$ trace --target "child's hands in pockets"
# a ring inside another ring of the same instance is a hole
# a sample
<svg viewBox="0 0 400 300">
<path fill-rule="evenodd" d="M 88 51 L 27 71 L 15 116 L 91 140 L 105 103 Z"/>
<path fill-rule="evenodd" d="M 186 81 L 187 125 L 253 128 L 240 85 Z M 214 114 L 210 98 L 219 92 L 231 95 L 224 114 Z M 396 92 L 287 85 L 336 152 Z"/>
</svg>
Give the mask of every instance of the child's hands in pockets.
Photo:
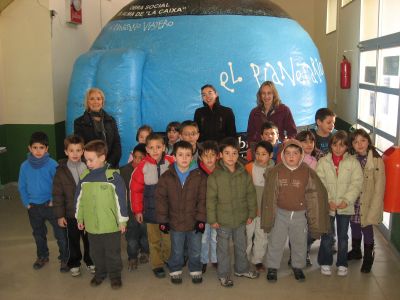
<svg viewBox="0 0 400 300">
<path fill-rule="evenodd" d="M 78 223 L 78 229 L 80 230 L 84 230 L 85 227 L 84 224 L 80 223 Z"/>
<path fill-rule="evenodd" d="M 217 223 L 213 223 L 215 224 L 211 224 L 211 227 L 215 229 L 221 228 L 219 227 L 221 226 Z"/>
<path fill-rule="evenodd" d="M 121 224 L 120 223 L 119 228 L 121 232 L 121 234 L 124 234 L 126 231 L 126 225 Z"/>
</svg>

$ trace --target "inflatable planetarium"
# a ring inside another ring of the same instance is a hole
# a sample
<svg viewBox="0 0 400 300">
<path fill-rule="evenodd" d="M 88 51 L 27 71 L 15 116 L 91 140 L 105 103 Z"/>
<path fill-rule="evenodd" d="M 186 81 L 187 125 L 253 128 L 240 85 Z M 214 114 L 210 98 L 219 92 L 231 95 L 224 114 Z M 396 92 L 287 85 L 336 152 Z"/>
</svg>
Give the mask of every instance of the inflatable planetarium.
<svg viewBox="0 0 400 300">
<path fill-rule="evenodd" d="M 168 1 L 136 0 L 127 5 L 105 26 L 89 51 L 79 57 L 75 63 L 69 89 L 67 113 L 67 133 L 72 133 L 74 119 L 83 114 L 85 92 L 92 87 L 101 88 L 105 94 L 105 110 L 116 119 L 122 142 L 122 163 L 126 162 L 130 151 L 136 143 L 135 136 L 137 128 L 144 124 L 152 126 L 155 131 L 164 131 L 168 122 L 193 119 L 194 111 L 203 105 L 200 94 L 200 87 L 208 83 L 215 86 L 219 94 L 221 104 L 232 108 L 236 118 L 237 132 L 246 132 L 249 111 L 256 106 L 256 93 L 261 83 L 268 79 L 274 82 L 284 103 L 290 107 L 297 126 L 313 124 L 316 109 L 327 106 L 325 77 L 317 48 L 305 30 L 278 6 L 267 0 L 172 0 Z"/>
</svg>

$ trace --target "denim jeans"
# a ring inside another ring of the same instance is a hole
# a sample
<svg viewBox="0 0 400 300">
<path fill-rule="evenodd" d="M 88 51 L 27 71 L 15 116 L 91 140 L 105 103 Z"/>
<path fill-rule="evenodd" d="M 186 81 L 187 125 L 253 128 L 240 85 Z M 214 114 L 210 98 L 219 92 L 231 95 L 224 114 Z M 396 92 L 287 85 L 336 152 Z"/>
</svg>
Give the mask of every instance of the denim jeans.
<svg viewBox="0 0 400 300">
<path fill-rule="evenodd" d="M 197 272 L 201 272 L 202 266 L 200 259 L 201 249 L 201 245 L 202 233 L 195 233 L 195 231 L 189 231 L 183 232 L 170 230 L 171 246 L 171 255 L 168 261 L 168 266 L 171 273 L 182 270 L 184 263 L 184 255 L 185 241 L 188 248 L 188 266 L 190 273 Z"/>
<path fill-rule="evenodd" d="M 128 212 L 129 219 L 127 223 L 127 230 L 125 236 L 127 243 L 127 249 L 128 259 L 134 259 L 138 258 L 139 250 L 143 253 L 149 253 L 149 246 L 148 242 L 147 233 L 146 223 L 142 222 L 141 224 L 137 222 L 135 218 L 129 210 Z"/>
<path fill-rule="evenodd" d="M 203 234 L 202 240 L 201 257 L 201 261 L 203 264 L 207 264 L 209 262 L 216 263 L 217 261 L 217 256 L 216 251 L 217 243 L 216 238 L 217 234 L 216 229 L 212 228 L 211 228 L 210 224 L 206 224 L 205 226 L 205 230 Z"/>
<path fill-rule="evenodd" d="M 331 227 L 331 232 L 327 234 L 323 234 L 321 238 L 320 246 L 318 254 L 318 261 L 319 265 L 333 265 L 333 259 L 332 246 L 334 235 L 334 223 L 336 218 L 336 222 L 337 236 L 338 246 L 337 259 L 336 266 L 348 266 L 347 258 L 348 246 L 348 231 L 350 219 L 351 215 L 338 215 L 330 217 Z"/>
<path fill-rule="evenodd" d="M 57 241 L 58 246 L 59 250 L 59 254 L 58 259 L 64 262 L 67 262 L 69 257 L 67 242 L 66 230 L 58 225 L 57 220 L 53 212 L 53 208 L 48 206 L 47 204 L 31 204 L 31 208 L 27 210 L 31 226 L 33 230 L 33 236 L 35 240 L 37 248 L 37 258 L 49 258 L 49 250 L 47 244 L 47 228 L 45 224 L 46 220 L 50 223 L 53 228 L 54 235 Z"/>
</svg>

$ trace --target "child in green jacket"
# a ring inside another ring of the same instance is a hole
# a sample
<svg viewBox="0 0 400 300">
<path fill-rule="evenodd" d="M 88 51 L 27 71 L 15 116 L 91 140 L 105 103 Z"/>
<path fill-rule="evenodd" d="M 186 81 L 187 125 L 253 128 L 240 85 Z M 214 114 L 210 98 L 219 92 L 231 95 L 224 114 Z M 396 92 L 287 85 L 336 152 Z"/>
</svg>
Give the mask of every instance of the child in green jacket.
<svg viewBox="0 0 400 300">
<path fill-rule="evenodd" d="M 87 166 L 89 170 L 83 173 L 76 192 L 76 211 L 75 215 L 78 223 L 78 229 L 87 231 L 91 250 L 91 255 L 96 267 L 94 276 L 90 283 L 94 287 L 100 285 L 108 273 L 110 279 L 112 289 L 118 289 L 122 286 L 121 277 L 122 264 L 121 255 L 121 233 L 125 233 L 128 218 L 127 214 L 126 195 L 126 188 L 123 180 L 119 175 L 117 170 L 109 169 L 105 161 L 107 153 L 107 146 L 102 140 L 94 140 L 85 145 L 85 150 L 84 154 Z"/>
</svg>

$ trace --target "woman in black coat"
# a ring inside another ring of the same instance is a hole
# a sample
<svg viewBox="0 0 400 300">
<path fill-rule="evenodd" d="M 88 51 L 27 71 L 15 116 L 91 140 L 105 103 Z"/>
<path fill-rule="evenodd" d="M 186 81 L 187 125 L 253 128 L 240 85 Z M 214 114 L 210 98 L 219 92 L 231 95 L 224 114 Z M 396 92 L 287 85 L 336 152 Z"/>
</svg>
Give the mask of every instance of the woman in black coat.
<svg viewBox="0 0 400 300">
<path fill-rule="evenodd" d="M 201 94 L 204 106 L 204 107 L 199 108 L 195 111 L 194 120 L 198 125 L 200 134 L 199 141 L 200 142 L 211 140 L 218 142 L 227 137 L 231 137 L 236 138 L 236 132 L 235 117 L 231 108 L 223 106 L 219 103 L 219 97 L 215 88 L 211 85 L 207 84 L 201 88 Z"/>
<path fill-rule="evenodd" d="M 90 88 L 86 94 L 85 103 L 85 107 L 86 109 L 83 115 L 74 121 L 74 134 L 81 136 L 84 140 L 85 144 L 93 140 L 99 139 L 104 141 L 107 145 L 108 151 L 106 160 L 113 168 L 117 168 L 121 157 L 121 144 L 118 130 L 115 119 L 103 110 L 105 98 L 103 92 L 97 88 Z"/>
</svg>

